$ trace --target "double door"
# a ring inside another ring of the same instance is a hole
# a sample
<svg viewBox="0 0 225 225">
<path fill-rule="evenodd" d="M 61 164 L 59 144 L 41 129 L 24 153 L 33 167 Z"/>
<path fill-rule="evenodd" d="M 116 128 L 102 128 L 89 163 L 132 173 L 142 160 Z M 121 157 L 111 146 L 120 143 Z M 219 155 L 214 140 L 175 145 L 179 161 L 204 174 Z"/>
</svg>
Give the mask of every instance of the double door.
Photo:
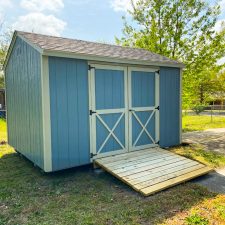
<svg viewBox="0 0 225 225">
<path fill-rule="evenodd" d="M 157 146 L 159 141 L 159 74 L 156 69 L 147 68 L 131 67 L 93 64 L 89 66 L 90 70 L 89 75 L 89 98 L 90 120 L 90 144 L 91 154 L 94 158 L 136 150 Z"/>
</svg>

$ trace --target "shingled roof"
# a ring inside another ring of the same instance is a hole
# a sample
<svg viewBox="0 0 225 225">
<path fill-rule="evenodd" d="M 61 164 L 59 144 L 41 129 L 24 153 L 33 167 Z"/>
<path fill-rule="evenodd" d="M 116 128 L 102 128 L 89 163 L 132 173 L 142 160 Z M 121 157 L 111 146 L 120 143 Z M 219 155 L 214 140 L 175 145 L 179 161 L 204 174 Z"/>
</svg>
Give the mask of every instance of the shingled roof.
<svg viewBox="0 0 225 225">
<path fill-rule="evenodd" d="M 47 53 L 51 52 L 52 53 L 57 52 L 57 53 L 61 52 L 71 54 L 76 54 L 84 56 L 95 56 L 97 61 L 98 56 L 99 57 L 107 59 L 116 59 L 136 61 L 151 65 L 164 65 L 176 67 L 184 67 L 184 65 L 177 61 L 170 59 L 169 58 L 143 49 L 137 48 L 124 47 L 116 45 L 107 44 L 92 42 L 73 39 L 58 37 L 26 32 L 19 31 L 15 31 L 15 34 L 22 37 L 30 43 L 36 46 L 42 50 L 48 55 Z"/>
</svg>

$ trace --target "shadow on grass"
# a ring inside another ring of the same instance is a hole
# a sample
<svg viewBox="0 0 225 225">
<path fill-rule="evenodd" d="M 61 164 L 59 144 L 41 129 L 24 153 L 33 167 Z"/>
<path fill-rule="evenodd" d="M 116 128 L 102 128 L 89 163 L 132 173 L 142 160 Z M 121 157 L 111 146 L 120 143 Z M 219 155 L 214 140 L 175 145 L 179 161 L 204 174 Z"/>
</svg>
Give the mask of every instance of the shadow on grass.
<svg viewBox="0 0 225 225">
<path fill-rule="evenodd" d="M 217 195 L 206 190 L 206 189 L 191 183 L 185 183 L 158 193 L 149 197 L 144 197 L 137 193 L 119 180 L 105 172 L 95 173 L 91 166 L 84 166 L 47 174 L 43 173 L 28 160 L 15 153 L 4 155 L 0 160 L 0 224 L 8 223 L 15 224 L 114 224 L 155 224 L 162 223 L 168 218 L 174 217 L 178 213 L 189 209 L 207 199 L 213 198 Z"/>
</svg>

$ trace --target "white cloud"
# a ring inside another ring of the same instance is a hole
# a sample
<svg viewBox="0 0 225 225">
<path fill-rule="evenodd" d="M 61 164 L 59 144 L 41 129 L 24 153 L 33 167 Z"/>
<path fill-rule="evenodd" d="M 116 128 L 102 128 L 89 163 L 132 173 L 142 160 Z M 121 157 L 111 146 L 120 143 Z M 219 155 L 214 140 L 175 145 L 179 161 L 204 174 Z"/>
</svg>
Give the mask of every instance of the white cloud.
<svg viewBox="0 0 225 225">
<path fill-rule="evenodd" d="M 111 0 L 111 6 L 114 10 L 115 11 L 122 11 L 126 12 L 128 10 L 132 10 L 132 7 L 131 0 Z M 139 0 L 133 0 L 134 4 Z"/>
<path fill-rule="evenodd" d="M 22 0 L 20 4 L 21 6 L 21 7 L 33 12 L 34 11 L 39 12 L 47 10 L 50 11 L 57 11 L 63 8 L 64 6 L 63 0 Z"/>
<path fill-rule="evenodd" d="M 57 18 L 53 15 L 44 15 L 43 13 L 33 12 L 35 13 L 30 13 L 24 16 L 20 16 L 17 21 L 13 24 L 13 29 L 25 31 L 30 32 L 45 34 L 51 35 L 60 36 L 66 25 L 66 22 Z"/>
<path fill-rule="evenodd" d="M 221 0 L 219 3 L 221 10 L 222 12 L 225 8 L 225 0 Z"/>
<path fill-rule="evenodd" d="M 217 61 L 218 66 L 219 65 L 221 65 L 225 63 L 225 57 L 222 58 Z"/>
<path fill-rule="evenodd" d="M 13 5 L 11 1 L 12 0 L 0 0 L 0 24 L 4 21 L 4 17 L 6 9 L 9 8 L 13 7 Z"/>
<path fill-rule="evenodd" d="M 0 11 L 4 9 L 12 7 L 13 5 L 11 0 L 0 0 Z"/>
<path fill-rule="evenodd" d="M 220 19 L 222 20 L 218 20 L 216 23 L 214 28 L 216 32 L 217 31 L 218 32 L 219 31 L 223 28 L 225 28 L 225 19 Z"/>
</svg>

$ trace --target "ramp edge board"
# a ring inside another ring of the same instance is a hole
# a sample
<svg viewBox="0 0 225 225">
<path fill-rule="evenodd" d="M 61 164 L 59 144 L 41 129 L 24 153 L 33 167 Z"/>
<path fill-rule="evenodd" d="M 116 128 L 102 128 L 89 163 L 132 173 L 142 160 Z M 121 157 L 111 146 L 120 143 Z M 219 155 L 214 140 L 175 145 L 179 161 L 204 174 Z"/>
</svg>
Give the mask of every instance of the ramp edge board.
<svg viewBox="0 0 225 225">
<path fill-rule="evenodd" d="M 170 179 L 164 182 L 145 188 L 140 190 L 140 194 L 141 192 L 144 196 L 148 196 L 155 193 L 166 189 L 179 184 L 184 183 L 187 181 L 195 178 L 206 174 L 213 171 L 214 170 L 210 168 L 206 166 L 206 167 L 200 169 L 194 172 L 192 172 L 179 176 L 175 178 Z"/>
<path fill-rule="evenodd" d="M 151 175 L 155 173 L 154 171 L 160 171 L 160 167 L 162 167 L 162 171 L 160 172 L 158 177 L 152 176 L 152 185 L 151 184 L 151 178 L 149 181 L 149 186 L 142 187 L 136 180 L 134 183 L 133 179 L 129 179 L 129 176 L 133 176 L 136 172 L 135 167 L 129 171 L 129 175 L 123 176 L 123 174 L 117 173 L 120 171 L 121 167 L 126 168 L 126 161 L 129 169 L 131 162 L 135 162 L 135 157 L 139 156 L 138 151 L 135 155 L 133 151 L 132 154 L 128 153 L 122 154 L 123 157 L 120 159 L 119 155 L 116 157 L 110 156 L 102 158 L 96 159 L 94 160 L 94 164 L 97 165 L 107 172 L 111 174 L 138 192 L 145 196 L 147 196 L 176 185 L 206 174 L 214 170 L 213 169 L 205 165 L 194 160 L 189 159 L 174 153 L 172 153 L 176 161 L 179 160 L 184 162 L 184 167 L 182 170 L 187 171 L 187 172 L 182 173 L 178 165 L 173 166 L 173 161 L 171 161 L 171 168 L 175 168 L 169 173 L 163 169 L 164 164 L 160 165 L 160 163 L 156 163 L 154 168 L 153 168 L 139 172 L 141 178 L 143 172 L 143 177 L 151 177 Z M 146 154 L 149 159 L 150 164 L 152 164 L 152 161 L 157 160 L 159 157 L 155 158 L 155 148 L 153 149 L 148 149 L 148 151 L 144 150 L 145 151 L 139 150 L 141 155 Z M 163 149 L 159 149 L 159 154 L 162 153 L 162 158 L 165 157 L 165 154 L 171 157 L 171 152 Z M 194 162 L 200 167 L 193 166 L 193 171 L 191 171 L 191 167 L 186 168 L 185 165 L 190 165 L 190 161 Z M 149 157 L 149 155 L 152 151 L 152 160 Z M 113 160 L 116 160 L 116 164 L 111 164 Z M 131 160 L 124 160 L 124 155 L 126 158 Z M 142 167 L 146 166 L 146 160 Z M 160 182 L 160 176 L 163 179 Z M 164 174 L 161 172 L 165 172 Z"/>
</svg>

